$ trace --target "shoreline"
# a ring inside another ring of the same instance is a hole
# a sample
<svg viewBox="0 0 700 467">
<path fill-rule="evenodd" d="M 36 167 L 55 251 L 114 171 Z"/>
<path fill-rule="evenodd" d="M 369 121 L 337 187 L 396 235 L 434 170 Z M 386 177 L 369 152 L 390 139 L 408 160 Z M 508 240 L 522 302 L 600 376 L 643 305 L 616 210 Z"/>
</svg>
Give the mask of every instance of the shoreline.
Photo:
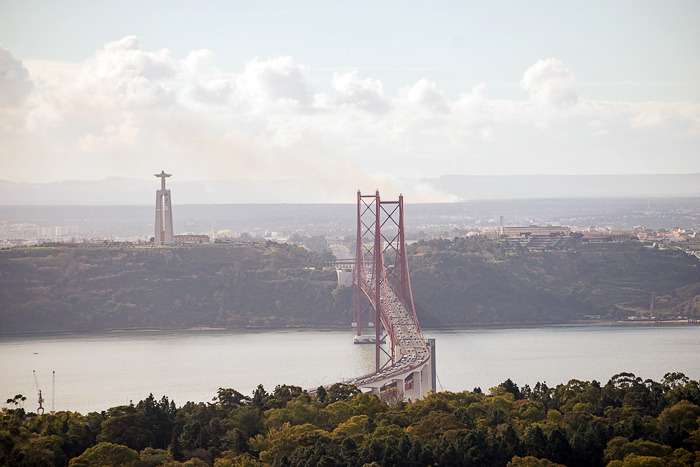
<svg viewBox="0 0 700 467">
<path fill-rule="evenodd" d="M 271 326 L 247 327 L 220 327 L 206 326 L 162 328 L 151 327 L 145 328 L 114 328 L 82 331 L 72 330 L 53 330 L 7 333 L 0 333 L 0 338 L 11 337 L 30 337 L 84 335 L 130 333 L 165 333 L 169 332 L 234 331 L 253 332 L 262 331 L 301 330 L 332 331 L 341 330 L 352 330 L 353 326 L 321 326 L 298 325 L 277 327 Z M 529 323 L 518 322 L 508 323 L 488 323 L 453 326 L 445 326 L 422 328 L 426 330 L 437 330 L 441 331 L 479 329 L 500 329 L 538 327 L 551 327 L 572 325 L 583 326 L 587 325 L 652 326 L 663 326 L 667 325 L 674 326 L 684 325 L 699 326 L 700 321 L 676 320 L 579 320 L 555 322 Z"/>
</svg>

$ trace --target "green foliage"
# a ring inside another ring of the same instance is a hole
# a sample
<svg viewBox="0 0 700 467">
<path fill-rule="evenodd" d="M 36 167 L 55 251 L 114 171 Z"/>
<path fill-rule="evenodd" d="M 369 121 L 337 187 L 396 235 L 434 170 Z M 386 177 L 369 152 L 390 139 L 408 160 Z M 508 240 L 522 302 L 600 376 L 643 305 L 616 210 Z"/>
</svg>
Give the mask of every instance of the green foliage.
<svg viewBox="0 0 700 467">
<path fill-rule="evenodd" d="M 101 432 L 97 439 L 99 441 L 127 446 L 134 450 L 139 451 L 156 443 L 154 432 L 150 429 L 154 426 L 149 421 L 145 414 L 132 405 L 127 406 L 118 406 L 109 409 L 106 417 L 102 423 Z"/>
<path fill-rule="evenodd" d="M 652 293 L 655 297 L 654 313 L 674 317 L 679 314 L 700 318 L 700 309 L 693 304 L 700 303 L 700 270 L 695 259 L 678 250 L 657 250 L 645 248 L 639 243 L 617 244 L 571 244 L 568 249 L 545 252 L 530 252 L 481 237 L 461 237 L 450 240 L 419 241 L 409 246 L 409 262 L 414 300 L 421 325 L 429 327 L 503 323 L 540 323 L 578 320 L 587 315 L 598 315 L 611 319 L 618 319 L 639 313 L 648 315 Z"/>
<path fill-rule="evenodd" d="M 642 380 L 629 372 L 612 376 L 604 386 L 594 381 L 573 380 L 552 388 L 540 383 L 530 390 L 509 380 L 491 389 L 490 395 L 468 391 L 431 393 L 423 399 L 389 407 L 375 395 L 358 393 L 345 385 L 330 386 L 325 399 L 309 395 L 296 386 L 280 385 L 268 393 L 261 384 L 249 399 L 232 389 L 220 388 L 212 403 L 188 403 L 178 408 L 165 397 L 157 400 L 152 395 L 135 405 L 114 407 L 101 414 L 84 415 L 67 412 L 40 415 L 28 414 L 21 408 L 3 409 L 0 424 L 0 465 L 84 466 L 99 465 L 121 465 L 173 467 L 288 466 L 326 465 L 360 467 L 364 465 L 397 466 L 558 466 L 580 467 L 599 466 L 697 466 L 700 459 L 700 408 L 692 399 L 699 382 L 678 373 L 669 373 L 659 382 Z"/>
<path fill-rule="evenodd" d="M 604 457 L 606 461 L 619 460 L 623 460 L 631 454 L 639 456 L 645 456 L 658 457 L 662 458 L 670 455 L 672 450 L 670 446 L 663 445 L 642 439 L 638 439 L 631 442 L 626 438 L 622 437 L 616 437 L 609 442 L 604 453 Z"/>
<path fill-rule="evenodd" d="M 334 402 L 345 400 L 354 396 L 355 396 L 361 392 L 357 387 L 350 385 L 342 383 L 335 383 L 327 389 L 327 393 L 325 401 L 327 404 L 331 404 Z"/>
<path fill-rule="evenodd" d="M 507 467 L 562 467 L 561 464 L 554 463 L 546 459 L 539 459 L 529 456 L 522 458 L 515 455 L 512 460 L 507 464 Z"/>
<path fill-rule="evenodd" d="M 139 328 L 182 328 L 199 326 L 224 327 L 272 327 L 346 324 L 350 321 L 351 291 L 338 286 L 335 270 L 322 268 L 328 254 L 315 253 L 296 246 L 269 242 L 265 245 L 215 245 L 169 248 L 141 248 L 127 245 L 96 247 L 75 246 L 44 249 L 0 250 L 0 333 L 36 331 L 39 322 L 43 331 L 84 331 Z"/>
<path fill-rule="evenodd" d="M 217 395 L 213 400 L 218 402 L 221 407 L 226 410 L 232 410 L 246 405 L 250 402 L 250 398 L 241 394 L 233 389 L 227 388 L 219 388 Z"/>
<path fill-rule="evenodd" d="M 140 463 L 140 457 L 137 452 L 124 446 L 107 442 L 102 442 L 88 449 L 81 455 L 71 460 L 69 466 L 72 467 L 137 467 Z"/>
<path fill-rule="evenodd" d="M 156 467 L 160 465 L 164 462 L 170 462 L 174 460 L 171 454 L 166 451 L 162 449 L 155 449 L 151 447 L 147 447 L 139 453 L 141 460 L 139 467 Z"/>
<path fill-rule="evenodd" d="M 328 250 L 313 252 L 299 246 L 269 242 L 264 245 L 202 245 L 194 247 L 147 248 L 124 244 L 93 246 L 69 245 L 50 248 L 0 250 L 0 333 L 36 331 L 39 323 L 42 331 L 85 331 L 140 328 L 233 327 L 336 326 L 351 322 L 352 290 L 338 286 L 335 270 L 322 267 L 330 257 Z M 587 245 L 573 242 L 568 249 L 548 252 L 530 252 L 481 237 L 462 237 L 451 240 L 417 241 L 408 250 L 414 300 L 421 324 L 425 327 L 504 323 L 544 323 L 582 319 L 586 314 L 614 318 L 648 312 L 653 293 L 656 313 L 666 316 L 700 317 L 700 272 L 696 260 L 680 251 L 649 249 L 635 243 Z"/>
</svg>

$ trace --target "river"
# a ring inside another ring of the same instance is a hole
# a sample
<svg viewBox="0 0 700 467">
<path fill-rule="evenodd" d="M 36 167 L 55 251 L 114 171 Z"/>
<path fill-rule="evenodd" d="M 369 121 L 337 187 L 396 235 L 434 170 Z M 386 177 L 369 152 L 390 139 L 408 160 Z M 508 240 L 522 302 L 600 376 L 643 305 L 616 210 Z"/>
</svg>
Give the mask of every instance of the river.
<svg viewBox="0 0 700 467">
<path fill-rule="evenodd" d="M 219 387 L 233 388 L 249 396 L 259 383 L 270 391 L 278 384 L 290 384 L 310 388 L 367 373 L 374 367 L 374 346 L 352 344 L 352 330 L 317 330 L 122 332 L 72 335 L 0 337 L 0 403 L 20 393 L 28 397 L 23 407 L 29 411 L 37 411 L 37 392 L 32 369 L 36 371 L 38 389 L 42 389 L 45 410 L 100 411 L 121 404 L 135 403 L 153 393 L 156 398 L 166 395 L 179 406 L 188 401 L 211 401 Z M 520 386 L 540 381 L 552 386 L 573 379 L 606 381 L 614 374 L 625 371 L 646 379 L 660 380 L 666 372 L 679 371 L 694 379 L 700 379 L 700 326 L 680 325 L 612 325 L 592 324 L 512 328 L 489 328 L 458 330 L 425 330 L 425 336 L 435 338 L 439 389 L 458 391 L 480 387 L 485 391 L 509 378 Z M 55 370 L 55 386 L 51 381 Z"/>
</svg>

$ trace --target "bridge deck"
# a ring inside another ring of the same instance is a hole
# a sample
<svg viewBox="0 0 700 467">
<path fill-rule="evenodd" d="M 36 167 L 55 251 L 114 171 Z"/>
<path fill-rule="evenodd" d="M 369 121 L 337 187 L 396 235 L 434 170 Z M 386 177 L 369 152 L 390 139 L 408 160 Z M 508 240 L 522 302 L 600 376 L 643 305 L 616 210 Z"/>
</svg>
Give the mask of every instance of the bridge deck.
<svg viewBox="0 0 700 467">
<path fill-rule="evenodd" d="M 379 371 L 360 376 L 348 382 L 359 387 L 371 387 L 406 375 L 413 371 L 420 369 L 430 361 L 430 349 L 423 336 L 418 325 L 404 303 L 389 284 L 385 284 L 382 288 L 384 293 L 380 294 L 380 301 L 381 307 L 387 314 L 387 324 L 393 327 L 393 333 L 397 340 L 389 345 L 395 345 L 397 356 L 396 361 L 391 365 Z M 367 283 L 372 284 L 372 272 L 366 269 Z"/>
</svg>

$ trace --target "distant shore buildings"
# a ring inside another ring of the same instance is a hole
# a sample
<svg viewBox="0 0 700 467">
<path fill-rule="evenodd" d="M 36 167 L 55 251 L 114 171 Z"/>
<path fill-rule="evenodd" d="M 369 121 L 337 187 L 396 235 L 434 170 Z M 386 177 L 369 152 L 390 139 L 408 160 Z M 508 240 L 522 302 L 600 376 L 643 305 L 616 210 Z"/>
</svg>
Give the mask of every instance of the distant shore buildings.
<svg viewBox="0 0 700 467">
<path fill-rule="evenodd" d="M 179 244 L 197 244 L 210 243 L 210 236 L 201 234 L 202 235 L 188 234 L 181 235 L 174 235 L 174 243 Z"/>
<path fill-rule="evenodd" d="M 564 226 L 538 226 L 533 225 L 529 226 L 502 226 L 502 234 L 508 237 L 518 237 L 523 236 L 527 237 L 535 235 L 538 236 L 568 236 L 571 232 L 571 228 Z"/>
<path fill-rule="evenodd" d="M 568 238 L 571 233 L 571 228 L 564 226 L 501 226 L 499 230 L 501 233 L 501 239 L 510 243 L 519 245 L 533 251 L 540 251 L 555 247 L 561 238 Z"/>
</svg>

